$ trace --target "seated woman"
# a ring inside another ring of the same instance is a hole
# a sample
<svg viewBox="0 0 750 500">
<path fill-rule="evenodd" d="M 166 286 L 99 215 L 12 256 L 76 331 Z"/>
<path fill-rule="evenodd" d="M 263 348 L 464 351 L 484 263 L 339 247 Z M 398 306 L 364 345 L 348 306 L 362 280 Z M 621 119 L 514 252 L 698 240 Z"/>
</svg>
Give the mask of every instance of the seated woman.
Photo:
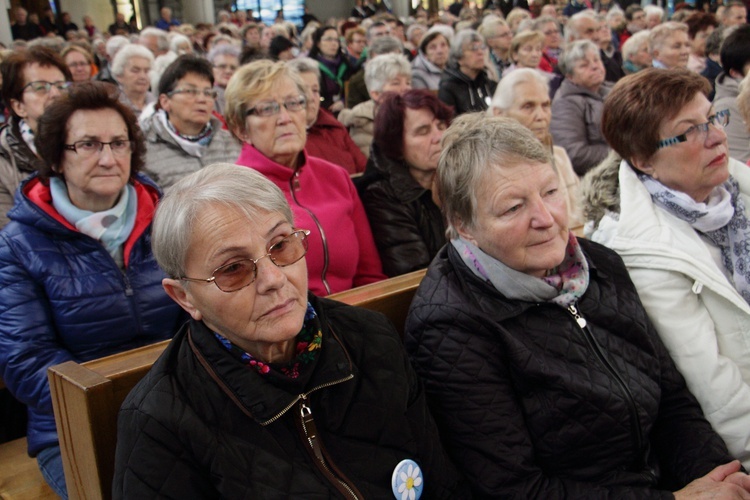
<svg viewBox="0 0 750 500">
<path fill-rule="evenodd" d="M 407 319 L 405 343 L 425 387 L 449 455 L 467 477 L 475 498 L 669 498 L 672 489 L 676 498 L 709 498 L 708 493 L 725 492 L 725 498 L 746 498 L 750 482 L 707 421 L 649 321 L 621 259 L 613 251 L 586 240 L 579 240 L 569 232 L 565 204 L 548 152 L 528 129 L 511 119 L 480 116 L 455 121 L 445 135 L 436 181 L 452 239 L 433 260 L 416 294 Z"/>
<path fill-rule="evenodd" d="M 519 68 L 540 68 L 542 60 L 543 52 L 544 35 L 541 32 L 525 30 L 515 35 L 511 41 L 511 46 L 510 53 L 513 63 L 504 71 L 503 76 L 507 75 Z"/>
<path fill-rule="evenodd" d="M 21 182 L 36 170 L 38 160 L 34 143 L 38 121 L 45 109 L 50 104 L 70 87 L 71 74 L 64 62 L 52 49 L 36 46 L 23 51 L 15 51 L 0 64 L 0 72 L 4 83 L 1 87 L 2 99 L 10 112 L 9 123 L 0 129 L 0 229 L 8 223 L 7 213 L 14 206 L 14 195 Z"/>
<path fill-rule="evenodd" d="M 432 200 L 432 185 L 441 149 L 440 140 L 452 117 L 452 111 L 427 90 L 411 90 L 402 95 L 386 94 L 375 121 L 375 135 L 369 167 L 377 176 L 362 191 L 362 201 L 368 216 L 385 274 L 389 276 L 396 276 L 426 267 L 445 243 L 445 224 L 439 208 Z"/>
<path fill-rule="evenodd" d="M 574 171 L 570 160 L 564 149 L 553 144 L 549 129 L 552 114 L 549 93 L 549 80 L 536 69 L 520 68 L 502 79 L 497 87 L 488 115 L 493 116 L 506 116 L 516 120 L 530 130 L 545 147 L 550 151 L 552 164 L 558 175 L 559 188 L 566 201 L 570 227 L 576 228 L 584 224 L 579 197 L 580 179 Z"/>
<path fill-rule="evenodd" d="M 411 66 L 405 56 L 401 54 L 383 54 L 370 59 L 365 66 L 365 82 L 370 99 L 357 105 L 350 110 L 342 110 L 339 119 L 349 130 L 350 135 L 363 154 L 369 158 L 374 132 L 374 124 L 376 108 L 385 92 L 403 93 L 412 88 Z"/>
<path fill-rule="evenodd" d="M 302 498 L 388 498 L 416 498 L 421 490 L 426 498 L 455 498 L 465 494 L 440 444 L 436 427 L 427 409 L 424 393 L 391 323 L 380 314 L 319 298 L 308 292 L 306 261 L 309 231 L 296 225 L 284 195 L 273 183 L 251 169 L 230 165 L 214 165 L 178 182 L 166 195 L 155 216 L 153 246 L 156 257 L 169 276 L 163 287 L 192 317 L 124 403 L 119 415 L 113 498 Z"/>
<path fill-rule="evenodd" d="M 305 149 L 312 156 L 318 157 L 342 167 L 350 174 L 359 174 L 364 172 L 367 162 L 367 158 L 360 150 L 351 138 L 347 129 L 328 111 L 321 107 L 320 84 L 320 70 L 316 61 L 306 57 L 301 57 L 288 62 L 287 65 L 298 72 L 307 87 L 307 100 L 306 117 L 307 137 Z"/>
<path fill-rule="evenodd" d="M 719 27 L 719 22 L 714 14 L 705 12 L 695 12 L 688 17 L 685 21 L 688 27 L 688 36 L 690 43 L 690 53 L 687 68 L 699 74 L 705 70 L 707 63 L 706 42 L 708 38 L 715 29 Z"/>
<path fill-rule="evenodd" d="M 416 89 L 425 89 L 433 91 L 438 91 L 441 78 L 448 62 L 450 46 L 450 42 L 444 33 L 439 28 L 435 27 L 427 31 L 427 32 L 420 42 L 418 54 L 412 62 L 413 87 Z"/>
<path fill-rule="evenodd" d="M 35 144 L 42 160 L 39 173 L 23 183 L 10 217 L 11 221 L 0 233 L 0 375 L 8 389 L 28 407 L 28 453 L 36 457 L 45 479 L 56 492 L 66 498 L 66 487 L 46 371 L 50 366 L 72 360 L 83 362 L 170 338 L 186 318 L 164 292 L 160 283 L 164 276 L 151 253 L 150 238 L 151 219 L 160 195 L 158 188 L 138 172 L 143 166 L 145 146 L 132 111 L 118 101 L 117 90 L 103 82 L 80 83 L 50 104 L 39 121 Z"/>
<path fill-rule="evenodd" d="M 310 230 L 308 263 L 310 288 L 317 295 L 326 295 L 385 279 L 364 209 L 347 172 L 338 166 L 308 155 L 304 148 L 306 141 L 306 86 L 298 73 L 280 62 L 255 61 L 240 68 L 229 83 L 225 94 L 227 102 L 227 122 L 233 133 L 244 141 L 243 149 L 236 163 L 257 170 L 273 181 L 285 194 L 295 215 L 295 223 Z"/>
<path fill-rule="evenodd" d="M 140 114 L 148 105 L 156 102 L 156 98 L 149 90 L 150 85 L 149 74 L 154 63 L 154 56 L 148 48 L 135 44 L 129 44 L 119 50 L 112 61 L 112 75 L 119 84 L 121 91 L 120 97 L 121 101 L 132 109 L 136 114 Z"/>
<path fill-rule="evenodd" d="M 439 87 L 438 96 L 443 103 L 453 107 L 455 114 L 459 115 L 467 112 L 484 111 L 488 109 L 497 84 L 498 83 L 490 80 L 485 69 L 487 47 L 483 38 L 478 32 L 469 29 L 457 32 L 451 43 L 450 56 L 450 62 L 444 71 Z"/>
<path fill-rule="evenodd" d="M 91 80 L 93 76 L 94 61 L 93 56 L 90 51 L 79 45 L 69 44 L 60 54 L 70 71 L 73 82 L 77 83 Z"/>
<path fill-rule="evenodd" d="M 336 115 L 344 108 L 344 94 L 345 82 L 349 80 L 356 68 L 352 67 L 347 56 L 342 49 L 337 29 L 332 26 L 324 26 L 317 29 L 313 35 L 313 46 L 310 51 L 309 57 L 318 61 L 321 73 L 320 87 L 322 100 L 322 107 Z"/>
<path fill-rule="evenodd" d="M 240 154 L 241 143 L 222 127 L 221 121 L 213 116 L 214 104 L 217 96 L 211 64 L 199 56 L 185 55 L 179 57 L 166 68 L 159 80 L 158 88 L 159 98 L 156 112 L 141 120 L 141 125 L 147 144 L 146 172 L 164 190 L 183 177 L 207 165 L 218 162 L 234 162 Z"/>
<path fill-rule="evenodd" d="M 631 35 L 622 46 L 621 51 L 623 59 L 623 69 L 626 74 L 632 74 L 648 67 L 652 67 L 652 60 L 648 45 L 648 40 L 650 33 L 647 29 Z"/>
<path fill-rule="evenodd" d="M 667 69 L 686 68 L 689 61 L 691 45 L 688 35 L 688 26 L 683 23 L 671 21 L 658 25 L 652 29 L 649 36 L 649 49 L 651 52 L 653 67 Z"/>
<path fill-rule="evenodd" d="M 588 213 L 608 201 L 611 211 L 598 222 L 592 238 L 618 252 L 626 264 L 649 316 L 711 424 L 723 438 L 731 453 L 750 468 L 750 286 L 747 275 L 750 259 L 744 242 L 750 237 L 747 208 L 750 201 L 750 172 L 744 164 L 729 158 L 726 134 L 723 129 L 729 119 L 728 112 L 716 113 L 707 96 L 711 87 L 705 79 L 687 69 L 659 70 L 651 68 L 629 76 L 615 87 L 604 109 L 603 132 L 618 156 L 592 172 L 584 189 Z"/>
<path fill-rule="evenodd" d="M 611 89 L 611 84 L 605 81 L 605 70 L 600 57 L 599 47 L 589 40 L 579 40 L 568 45 L 561 55 L 559 62 L 559 69 L 565 77 L 555 95 L 552 105 L 552 116 L 550 128 L 555 143 L 565 149 L 577 174 L 582 176 L 606 157 L 609 148 L 601 132 L 601 116 L 605 98 Z"/>
<path fill-rule="evenodd" d="M 232 44 L 221 44 L 214 47 L 206 57 L 208 61 L 212 66 L 214 79 L 214 88 L 217 92 L 217 96 L 215 100 L 214 111 L 223 117 L 225 105 L 224 92 L 229 81 L 239 66 L 240 49 L 236 46 Z"/>
</svg>

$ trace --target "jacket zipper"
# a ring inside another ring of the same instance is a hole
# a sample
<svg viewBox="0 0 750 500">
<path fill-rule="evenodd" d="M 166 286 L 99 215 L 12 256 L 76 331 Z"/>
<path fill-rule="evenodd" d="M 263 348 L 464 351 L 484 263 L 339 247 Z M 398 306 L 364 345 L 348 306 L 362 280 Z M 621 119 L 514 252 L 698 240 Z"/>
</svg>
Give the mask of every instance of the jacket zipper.
<svg viewBox="0 0 750 500">
<path fill-rule="evenodd" d="M 306 392 L 299 395 L 288 405 L 272 418 L 259 424 L 262 426 L 266 426 L 274 422 L 280 418 L 301 400 L 306 400 L 309 395 L 315 391 L 348 381 L 354 378 L 354 375 L 350 373 L 346 377 L 319 385 Z"/>
<path fill-rule="evenodd" d="M 631 421 L 635 431 L 634 441 L 636 454 L 640 457 L 643 440 L 641 427 L 634 398 L 630 389 L 604 354 L 602 349 L 587 326 L 587 321 L 580 313 L 577 307 L 577 302 L 568 306 L 567 310 L 572 316 L 583 333 L 586 340 L 589 346 L 606 369 L 621 388 L 625 396 L 631 416 Z M 645 456 L 643 462 L 641 465 L 645 465 Z"/>
<path fill-rule="evenodd" d="M 321 279 L 328 295 L 330 295 L 331 290 L 326 277 L 329 264 L 329 258 L 327 240 L 325 232 L 315 214 L 308 208 L 300 204 L 296 197 L 295 191 L 295 187 L 299 187 L 298 172 L 296 169 L 293 175 L 289 182 L 290 192 L 295 204 L 307 212 L 311 217 L 316 225 L 321 236 L 321 240 L 323 245 L 323 249 L 324 263 L 321 275 Z"/>
<path fill-rule="evenodd" d="M 312 414 L 311 408 L 305 404 L 307 399 L 306 397 L 302 397 L 299 403 L 300 414 L 299 415 L 301 426 L 307 440 L 307 444 L 316 458 L 316 462 L 320 467 L 325 476 L 332 482 L 339 485 L 347 493 L 349 497 L 355 500 L 359 499 L 352 487 L 332 471 L 321 451 L 322 443 L 319 438 L 318 432 Z"/>
</svg>

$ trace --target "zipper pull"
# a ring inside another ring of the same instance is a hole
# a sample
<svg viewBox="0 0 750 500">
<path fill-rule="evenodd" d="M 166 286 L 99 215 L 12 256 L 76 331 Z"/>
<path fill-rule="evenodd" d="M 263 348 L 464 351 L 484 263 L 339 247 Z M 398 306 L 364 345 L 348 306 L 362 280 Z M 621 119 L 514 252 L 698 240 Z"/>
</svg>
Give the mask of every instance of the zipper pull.
<svg viewBox="0 0 750 500">
<path fill-rule="evenodd" d="M 317 437 L 317 431 L 315 423 L 312 416 L 312 412 L 310 407 L 305 404 L 305 398 L 300 403 L 300 415 L 306 434 L 312 445 Z"/>
<path fill-rule="evenodd" d="M 570 313 L 574 318 L 578 325 L 582 329 L 586 327 L 587 323 L 586 319 L 581 316 L 575 306 L 575 305 L 570 304 L 572 305 L 568 306 L 568 310 Z"/>
</svg>

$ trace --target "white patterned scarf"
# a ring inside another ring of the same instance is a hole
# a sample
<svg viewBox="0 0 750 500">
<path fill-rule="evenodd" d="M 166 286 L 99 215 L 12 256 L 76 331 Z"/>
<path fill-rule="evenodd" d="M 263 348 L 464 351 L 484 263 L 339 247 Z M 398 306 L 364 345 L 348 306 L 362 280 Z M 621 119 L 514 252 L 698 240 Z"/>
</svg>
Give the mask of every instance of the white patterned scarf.
<svg viewBox="0 0 750 500">
<path fill-rule="evenodd" d="M 25 120 L 21 119 L 19 122 L 19 130 L 24 141 L 34 154 L 38 154 L 34 143 L 35 135 L 33 131 Z"/>
<path fill-rule="evenodd" d="M 750 245 L 750 222 L 746 216 L 744 203 L 741 198 L 738 183 L 731 175 L 728 180 L 715 188 L 704 203 L 697 202 L 687 194 L 670 189 L 651 177 L 640 173 L 639 178 L 650 194 L 654 203 L 659 207 L 688 223 L 721 250 L 723 265 L 732 276 L 733 286 L 750 305 Z"/>
</svg>

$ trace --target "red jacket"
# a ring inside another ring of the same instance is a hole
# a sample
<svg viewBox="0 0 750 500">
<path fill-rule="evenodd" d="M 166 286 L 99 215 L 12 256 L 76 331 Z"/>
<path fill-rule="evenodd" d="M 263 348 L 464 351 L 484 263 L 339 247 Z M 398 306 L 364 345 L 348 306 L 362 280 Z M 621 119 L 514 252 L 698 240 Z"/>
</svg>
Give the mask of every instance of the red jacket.
<svg viewBox="0 0 750 500">
<path fill-rule="evenodd" d="M 245 143 L 236 164 L 254 168 L 275 183 L 284 193 L 291 207 L 295 220 L 295 227 L 310 230 L 309 249 L 306 258 L 308 268 L 309 288 L 315 295 L 326 295 L 385 279 L 366 214 L 354 186 L 345 170 L 324 160 L 310 156 L 303 150 L 303 164 L 295 170 L 272 161 L 251 145 Z"/>
<path fill-rule="evenodd" d="M 321 158 L 327 161 L 345 168 L 350 174 L 363 173 L 368 160 L 351 138 L 346 128 L 329 112 L 321 107 L 316 121 L 311 128 L 307 130 L 306 150 L 310 156 Z"/>
</svg>

